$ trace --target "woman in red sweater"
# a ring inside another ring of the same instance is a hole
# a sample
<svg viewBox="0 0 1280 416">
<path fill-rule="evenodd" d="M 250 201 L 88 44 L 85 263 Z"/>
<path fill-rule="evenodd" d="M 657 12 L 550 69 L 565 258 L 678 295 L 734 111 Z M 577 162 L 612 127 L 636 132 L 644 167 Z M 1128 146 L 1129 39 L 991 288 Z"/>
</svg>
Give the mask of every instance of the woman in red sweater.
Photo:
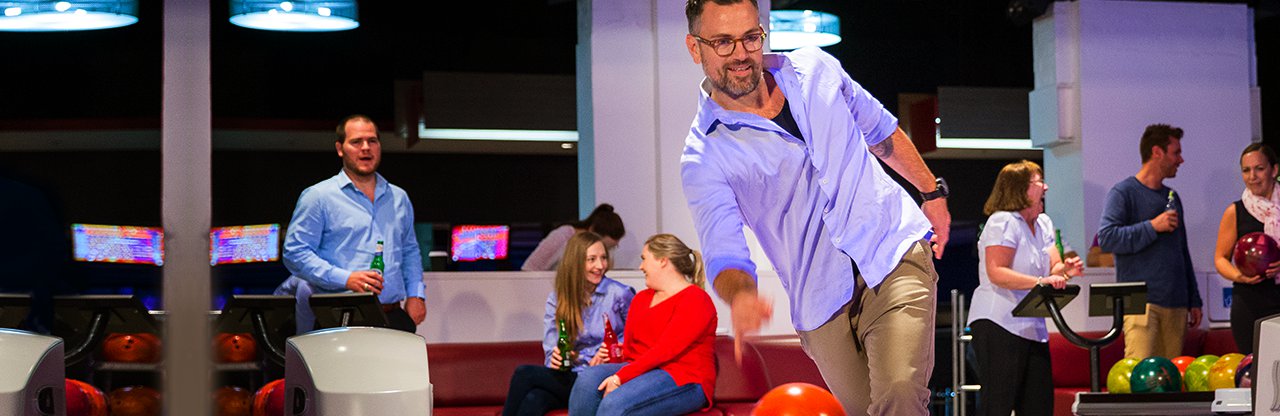
<svg viewBox="0 0 1280 416">
<path fill-rule="evenodd" d="M 716 375 L 715 359 L 713 347 L 717 321 L 715 308 L 710 298 L 702 288 L 706 278 L 699 253 L 690 249 L 681 241 L 671 234 L 660 234 L 649 238 L 643 249 L 641 266 L 648 289 L 639 292 L 632 301 L 624 334 L 624 363 L 598 365 L 584 370 L 575 382 L 570 398 L 570 416 L 611 415 L 679 415 L 710 407 Z"/>
</svg>

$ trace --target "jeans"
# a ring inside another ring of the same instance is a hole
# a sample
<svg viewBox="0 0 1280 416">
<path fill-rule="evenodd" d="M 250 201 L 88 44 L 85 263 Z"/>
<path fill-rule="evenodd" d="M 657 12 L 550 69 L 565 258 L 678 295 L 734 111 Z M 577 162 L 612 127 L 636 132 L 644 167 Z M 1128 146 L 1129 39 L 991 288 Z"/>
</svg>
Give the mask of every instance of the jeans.
<svg viewBox="0 0 1280 416">
<path fill-rule="evenodd" d="M 549 411 L 567 407 L 569 402 L 571 389 L 578 374 L 570 371 L 559 371 L 542 365 L 523 365 L 517 368 L 511 379 L 509 390 L 502 413 L 503 416 L 542 416 Z"/>
<path fill-rule="evenodd" d="M 668 372 L 660 369 L 651 370 L 625 383 L 607 396 L 603 396 L 603 392 L 597 389 L 603 380 L 615 374 L 624 364 L 603 364 L 586 369 L 580 373 L 570 396 L 569 411 L 570 416 L 648 415 L 663 416 L 680 415 L 696 411 L 708 405 L 701 384 L 694 383 L 678 386 Z"/>
</svg>

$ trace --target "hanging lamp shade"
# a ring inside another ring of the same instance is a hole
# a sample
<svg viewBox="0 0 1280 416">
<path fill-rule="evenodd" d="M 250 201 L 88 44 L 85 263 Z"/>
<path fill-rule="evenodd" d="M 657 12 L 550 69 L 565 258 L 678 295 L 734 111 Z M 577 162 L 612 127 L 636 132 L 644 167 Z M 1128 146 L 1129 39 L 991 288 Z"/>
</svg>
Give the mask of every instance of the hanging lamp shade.
<svg viewBox="0 0 1280 416">
<path fill-rule="evenodd" d="M 282 1 L 242 0 L 230 0 L 230 23 L 247 28 L 266 30 L 312 32 L 340 31 L 358 28 L 357 2 L 353 0 L 330 0 L 322 1 L 304 0 Z"/>
<path fill-rule="evenodd" d="M 841 42 L 839 18 L 832 14 L 823 12 L 807 10 L 776 10 L 769 13 L 770 26 L 769 41 L 771 50 L 791 50 L 806 46 L 828 46 Z"/>
<path fill-rule="evenodd" d="M 0 0 L 0 31 L 31 32 L 45 32 L 91 30 L 115 28 L 135 24 L 138 20 L 138 0 L 59 1 L 39 0 Z"/>
</svg>

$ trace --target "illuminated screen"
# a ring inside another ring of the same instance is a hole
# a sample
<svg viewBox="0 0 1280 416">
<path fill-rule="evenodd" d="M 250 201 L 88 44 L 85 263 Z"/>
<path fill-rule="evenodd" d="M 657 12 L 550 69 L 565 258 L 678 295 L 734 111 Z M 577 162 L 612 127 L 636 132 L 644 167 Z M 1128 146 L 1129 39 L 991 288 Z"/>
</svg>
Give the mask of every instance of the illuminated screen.
<svg viewBox="0 0 1280 416">
<path fill-rule="evenodd" d="M 122 263 L 163 265 L 163 229 L 156 227 L 146 227 L 80 224 L 72 224 L 73 256 L 76 261 L 93 262 Z"/>
<path fill-rule="evenodd" d="M 509 226 L 487 225 L 461 225 L 453 227 L 451 235 L 451 257 L 453 261 L 499 260 L 507 257 Z"/>
<path fill-rule="evenodd" d="M 267 262 L 279 260 L 279 224 L 216 227 L 210 230 L 210 265 L 237 263 Z"/>
</svg>

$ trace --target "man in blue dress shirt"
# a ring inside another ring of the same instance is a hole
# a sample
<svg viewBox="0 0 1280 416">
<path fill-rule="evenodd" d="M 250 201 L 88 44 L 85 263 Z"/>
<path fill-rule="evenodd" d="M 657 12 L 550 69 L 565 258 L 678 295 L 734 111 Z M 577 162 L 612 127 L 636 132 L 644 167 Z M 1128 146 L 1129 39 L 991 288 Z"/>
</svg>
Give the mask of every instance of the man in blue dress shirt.
<svg viewBox="0 0 1280 416">
<path fill-rule="evenodd" d="M 338 126 L 335 147 L 343 166 L 338 174 L 304 190 L 300 196 L 284 241 L 284 264 L 293 275 L 306 281 L 308 288 L 299 288 L 298 293 L 371 292 L 377 294 L 391 327 L 413 333 L 426 316 L 421 256 L 414 229 L 414 210 L 406 192 L 376 173 L 382 155 L 377 128 L 371 119 L 360 114 L 346 117 Z M 378 240 L 383 242 L 384 275 L 370 268 Z M 315 319 L 304 306 L 299 309 L 299 328 L 310 328 Z"/>
<path fill-rule="evenodd" d="M 927 414 L 928 382 L 933 365 L 936 276 L 931 257 L 940 257 L 950 231 L 946 183 L 932 174 L 893 115 L 848 75 L 836 59 L 815 47 L 784 54 L 762 54 L 766 37 L 754 0 L 687 0 L 688 34 L 685 41 L 692 59 L 704 69 L 699 111 L 691 126 L 681 162 L 683 184 L 716 293 L 730 304 L 735 338 L 755 330 L 772 314 L 770 302 L 757 295 L 755 269 L 743 234 L 743 225 L 751 228 L 776 269 L 790 301 L 792 320 L 809 355 L 814 359 L 829 387 L 850 414 Z M 921 206 L 879 166 L 881 160 L 913 184 L 925 202 Z M 926 239 L 932 227 L 932 247 Z"/>
</svg>

